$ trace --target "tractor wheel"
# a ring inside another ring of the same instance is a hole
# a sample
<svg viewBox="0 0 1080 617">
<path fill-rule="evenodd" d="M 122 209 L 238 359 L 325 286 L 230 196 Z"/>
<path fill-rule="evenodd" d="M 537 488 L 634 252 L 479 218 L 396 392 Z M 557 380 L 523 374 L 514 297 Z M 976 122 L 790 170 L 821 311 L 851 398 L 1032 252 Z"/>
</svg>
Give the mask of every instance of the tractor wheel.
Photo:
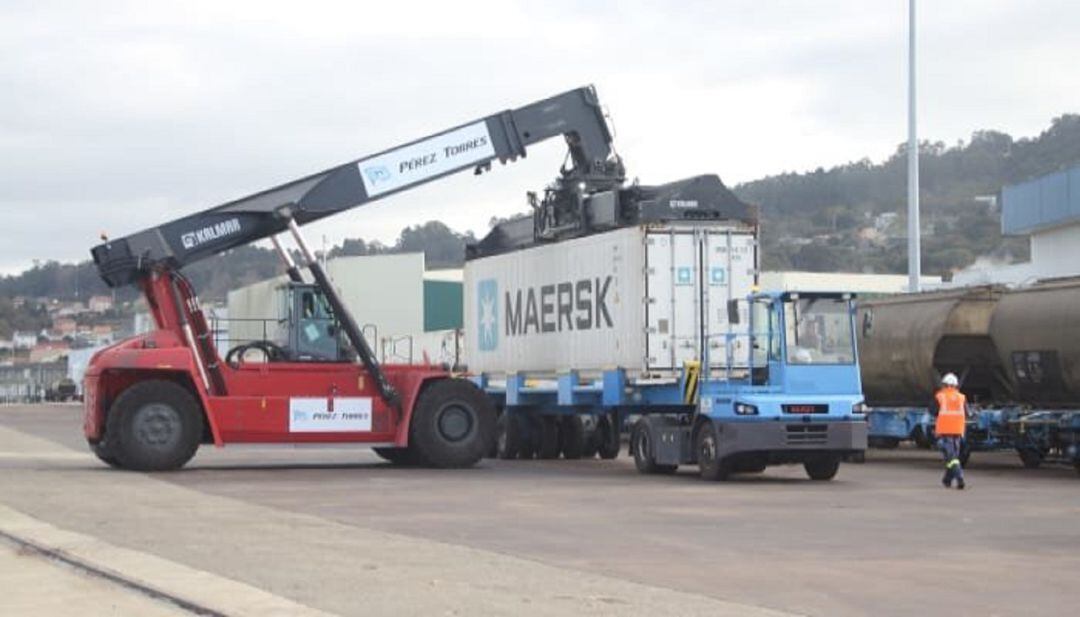
<svg viewBox="0 0 1080 617">
<path fill-rule="evenodd" d="M 643 420 L 639 420 L 635 426 L 631 437 L 635 466 L 641 474 L 671 474 L 677 470 L 678 465 L 662 464 L 656 463 L 652 447 L 654 437 L 650 426 Z"/>
<path fill-rule="evenodd" d="M 408 466 L 417 464 L 418 462 L 415 451 L 410 448 L 392 447 L 377 447 L 372 449 L 376 455 L 392 464 L 396 466 Z"/>
<path fill-rule="evenodd" d="M 558 418 L 553 416 L 540 416 L 538 419 L 540 440 L 538 448 L 537 458 L 549 460 L 558 458 L 560 449 L 559 444 L 559 429 Z"/>
<path fill-rule="evenodd" d="M 609 415 L 604 415 L 598 418 L 595 432 L 596 436 L 597 451 L 602 459 L 608 460 L 617 458 L 621 445 L 621 437 L 618 430 L 618 423 L 613 420 L 613 416 Z"/>
<path fill-rule="evenodd" d="M 804 462 L 804 468 L 809 478 L 815 481 L 828 481 L 833 479 L 837 473 L 840 465 L 840 458 L 836 456 L 825 456 Z"/>
<path fill-rule="evenodd" d="M 199 404 L 187 389 L 171 381 L 153 380 L 136 383 L 121 393 L 111 407 L 106 421 L 105 452 L 107 458 L 115 458 L 121 467 L 142 471 L 157 471 L 174 470 L 183 466 L 194 456 L 203 435 L 203 417 Z"/>
<path fill-rule="evenodd" d="M 496 457 L 505 460 L 517 459 L 521 449 L 523 437 L 521 429 L 521 419 L 519 415 L 505 410 L 496 423 Z"/>
<path fill-rule="evenodd" d="M 719 437 L 714 424 L 709 421 L 702 424 L 697 433 L 695 443 L 700 477 L 706 480 L 713 481 L 726 480 L 731 471 L 730 464 L 719 456 Z"/>
<path fill-rule="evenodd" d="M 411 445 L 420 461 L 431 466 L 441 468 L 471 467 L 482 458 L 494 436 L 495 409 L 488 397 L 470 382 L 460 379 L 445 379 L 433 382 L 421 393 L 414 405 L 411 421 Z"/>
<path fill-rule="evenodd" d="M 563 418 L 559 425 L 559 435 L 560 449 L 564 458 L 569 460 L 580 459 L 583 454 L 585 438 L 584 426 L 581 417 L 576 415 L 572 415 Z"/>
</svg>

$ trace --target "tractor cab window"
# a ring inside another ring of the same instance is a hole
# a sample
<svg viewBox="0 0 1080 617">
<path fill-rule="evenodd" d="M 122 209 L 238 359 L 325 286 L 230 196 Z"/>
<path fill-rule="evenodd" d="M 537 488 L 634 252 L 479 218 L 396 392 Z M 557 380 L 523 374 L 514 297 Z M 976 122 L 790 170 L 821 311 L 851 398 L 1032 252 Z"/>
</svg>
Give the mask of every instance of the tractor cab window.
<svg viewBox="0 0 1080 617">
<path fill-rule="evenodd" d="M 835 298 L 809 297 L 793 298 L 785 302 L 785 344 L 787 348 L 787 356 L 789 364 L 854 364 L 855 358 L 849 304 L 847 300 Z"/>
<path fill-rule="evenodd" d="M 751 303 L 753 330 L 752 334 L 753 366 L 764 366 L 767 361 L 779 361 L 781 354 L 781 340 L 778 315 L 774 308 L 773 301 L 768 298 L 757 298 Z"/>
</svg>

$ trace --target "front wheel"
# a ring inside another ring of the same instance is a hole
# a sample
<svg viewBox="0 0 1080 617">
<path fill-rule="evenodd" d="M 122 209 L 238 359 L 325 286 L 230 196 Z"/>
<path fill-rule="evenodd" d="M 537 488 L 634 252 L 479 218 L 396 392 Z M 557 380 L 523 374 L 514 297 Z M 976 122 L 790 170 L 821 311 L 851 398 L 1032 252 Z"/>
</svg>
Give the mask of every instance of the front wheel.
<svg viewBox="0 0 1080 617">
<path fill-rule="evenodd" d="M 699 472 L 702 479 L 713 481 L 723 480 L 727 478 L 731 471 L 729 464 L 720 457 L 719 448 L 719 437 L 714 423 L 706 421 L 699 428 L 695 442 L 695 446 L 698 460 Z"/>
<path fill-rule="evenodd" d="M 495 409 L 488 397 L 470 382 L 459 379 L 443 379 L 430 384 L 421 394 L 415 403 L 411 421 L 411 444 L 421 462 L 439 468 L 471 467 L 482 458 L 494 437 Z"/>
<path fill-rule="evenodd" d="M 804 468 L 809 478 L 816 481 L 828 481 L 833 479 L 837 473 L 840 465 L 840 458 L 835 456 L 828 456 L 804 462 Z"/>
<path fill-rule="evenodd" d="M 171 381 L 152 380 L 136 383 L 121 393 L 110 409 L 106 423 L 106 435 L 100 445 L 105 456 L 100 458 L 110 465 L 111 458 L 122 467 L 142 471 L 157 471 L 174 470 L 183 466 L 194 456 L 203 435 L 203 417 L 198 403 L 187 389 Z"/>
</svg>

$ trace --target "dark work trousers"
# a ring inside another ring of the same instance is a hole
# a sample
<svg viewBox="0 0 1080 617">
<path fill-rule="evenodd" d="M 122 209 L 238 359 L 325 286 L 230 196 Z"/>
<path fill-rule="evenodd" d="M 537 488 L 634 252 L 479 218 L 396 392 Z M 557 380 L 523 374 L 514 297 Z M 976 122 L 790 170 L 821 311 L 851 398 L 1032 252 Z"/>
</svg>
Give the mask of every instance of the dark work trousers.
<svg viewBox="0 0 1080 617">
<path fill-rule="evenodd" d="M 944 460 L 946 468 L 943 480 L 944 484 L 951 485 L 954 480 L 963 480 L 963 472 L 960 460 L 963 438 L 959 436 L 944 436 L 939 439 L 939 444 Z"/>
</svg>

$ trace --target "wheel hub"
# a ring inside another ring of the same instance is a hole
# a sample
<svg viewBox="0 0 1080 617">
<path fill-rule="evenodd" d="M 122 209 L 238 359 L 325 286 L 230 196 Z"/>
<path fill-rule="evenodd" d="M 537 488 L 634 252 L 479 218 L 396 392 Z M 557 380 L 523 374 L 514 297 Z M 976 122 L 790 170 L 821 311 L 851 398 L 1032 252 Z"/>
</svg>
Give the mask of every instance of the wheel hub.
<svg viewBox="0 0 1080 617">
<path fill-rule="evenodd" d="M 178 441 L 181 429 L 180 415 L 174 408 L 163 403 L 150 403 L 136 411 L 134 419 L 134 432 L 142 443 L 158 448 L 170 446 Z"/>
<path fill-rule="evenodd" d="M 469 410 L 458 404 L 448 404 L 440 410 L 437 423 L 440 435 L 449 442 L 457 442 L 466 438 L 472 430 L 473 424 L 473 415 Z"/>
</svg>

